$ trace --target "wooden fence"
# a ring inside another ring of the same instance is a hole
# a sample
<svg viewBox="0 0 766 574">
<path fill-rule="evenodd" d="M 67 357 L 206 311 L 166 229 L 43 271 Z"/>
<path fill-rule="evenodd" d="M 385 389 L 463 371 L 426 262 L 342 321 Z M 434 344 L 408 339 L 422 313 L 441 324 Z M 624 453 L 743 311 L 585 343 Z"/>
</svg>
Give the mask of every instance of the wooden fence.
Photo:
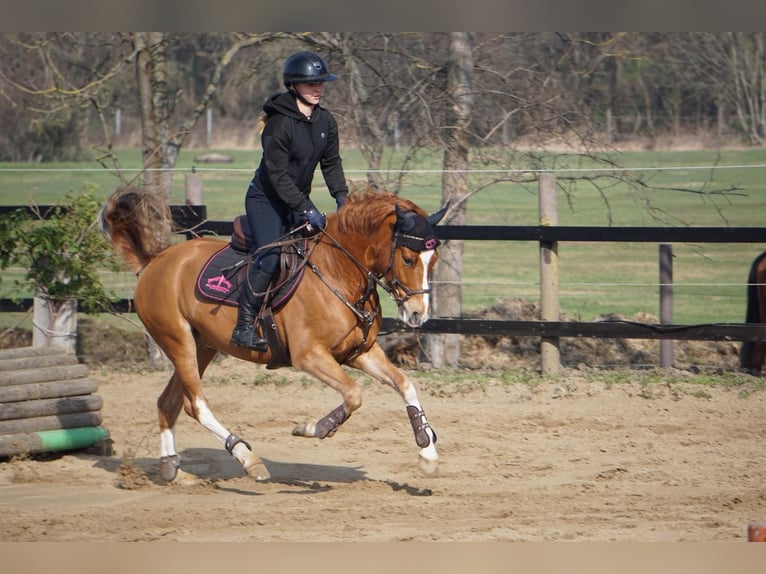
<svg viewBox="0 0 766 574">
<path fill-rule="evenodd" d="M 578 337 L 599 338 L 623 338 L 669 340 L 766 341 L 766 324 L 725 323 L 705 324 L 649 324 L 620 320 L 590 322 L 553 320 L 549 309 L 541 309 L 543 320 L 535 321 L 500 320 L 483 320 L 456 318 L 432 318 L 416 331 L 423 333 L 444 333 L 492 336 L 502 335 L 538 337 L 556 346 L 558 338 Z M 544 198 L 541 200 L 541 224 L 536 226 L 441 225 L 435 228 L 440 240 L 493 241 L 536 241 L 547 255 L 541 258 L 541 277 L 546 271 L 542 260 L 554 256 L 558 242 L 635 242 L 661 244 L 687 243 L 766 243 L 766 227 L 604 227 L 551 225 L 550 219 L 542 216 Z M 232 221 L 216 221 L 207 219 L 206 205 L 171 206 L 175 225 L 187 238 L 206 235 L 229 236 L 233 230 Z M 31 299 L 18 300 L 0 299 L 0 312 L 27 311 L 33 303 Z M 413 331 L 393 318 L 383 318 L 383 333 Z M 117 301 L 114 307 L 117 312 L 128 312 L 132 310 L 132 299 Z M 557 370 L 558 356 L 554 354 L 553 363 L 543 366 L 544 373 Z M 550 183 L 541 178 L 541 199 Z M 15 208 L 0 205 L 0 214 Z M 543 293 L 540 306 L 552 297 Z"/>
</svg>

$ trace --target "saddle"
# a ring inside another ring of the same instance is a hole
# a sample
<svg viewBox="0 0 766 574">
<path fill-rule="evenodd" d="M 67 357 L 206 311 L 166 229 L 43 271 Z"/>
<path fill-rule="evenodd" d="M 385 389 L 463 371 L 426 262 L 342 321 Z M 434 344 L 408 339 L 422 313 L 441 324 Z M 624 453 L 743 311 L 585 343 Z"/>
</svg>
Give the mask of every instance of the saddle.
<svg viewBox="0 0 766 574">
<path fill-rule="evenodd" d="M 240 287 L 248 279 L 246 274 L 252 247 L 252 237 L 246 215 L 239 215 L 233 221 L 233 232 L 229 243 L 212 255 L 205 264 L 197 277 L 195 293 L 201 299 L 235 307 L 239 307 Z M 308 247 L 308 240 L 305 236 L 302 240 L 285 242 L 281 248 L 279 268 L 273 277 L 265 298 L 263 307 L 258 316 L 260 327 L 268 340 L 272 352 L 272 356 L 267 368 L 277 368 L 291 365 L 288 353 L 279 335 L 273 314 L 287 303 L 295 291 L 305 273 L 305 258 Z"/>
</svg>

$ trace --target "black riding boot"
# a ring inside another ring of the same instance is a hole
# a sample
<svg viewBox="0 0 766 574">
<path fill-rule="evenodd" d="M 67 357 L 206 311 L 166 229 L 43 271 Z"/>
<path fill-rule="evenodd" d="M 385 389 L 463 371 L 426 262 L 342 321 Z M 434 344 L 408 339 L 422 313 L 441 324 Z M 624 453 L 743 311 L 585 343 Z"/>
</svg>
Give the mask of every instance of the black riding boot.
<svg viewBox="0 0 766 574">
<path fill-rule="evenodd" d="M 247 283 L 241 286 L 241 294 L 236 327 L 233 331 L 231 341 L 233 345 L 243 346 L 258 351 L 268 351 L 268 341 L 258 335 L 254 323 L 257 314 L 261 306 L 272 275 L 260 268 L 250 272 Z"/>
</svg>

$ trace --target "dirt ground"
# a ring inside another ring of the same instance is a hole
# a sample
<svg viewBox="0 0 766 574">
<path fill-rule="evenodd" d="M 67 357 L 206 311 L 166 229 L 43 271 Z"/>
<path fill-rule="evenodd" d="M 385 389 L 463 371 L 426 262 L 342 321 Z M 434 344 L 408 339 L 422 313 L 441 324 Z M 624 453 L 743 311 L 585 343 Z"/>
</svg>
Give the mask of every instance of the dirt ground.
<svg viewBox="0 0 766 574">
<path fill-rule="evenodd" d="M 417 451 L 402 402 L 391 389 L 363 379 L 365 403 L 332 438 L 321 441 L 290 436 L 295 423 L 324 415 L 340 402 L 335 392 L 289 369 L 271 371 L 230 358 L 215 361 L 206 375 L 206 393 L 220 421 L 252 444 L 273 475 L 270 482 L 258 483 L 245 476 L 240 467 L 200 425 L 183 415 L 176 430 L 183 471 L 177 484 L 162 485 L 158 476 L 158 441 L 154 403 L 170 371 L 92 366 L 91 377 L 99 380 L 104 422 L 114 444 L 109 456 L 82 452 L 16 457 L 0 461 L 0 541 L 747 541 L 747 524 L 766 520 L 766 487 L 763 480 L 763 447 L 766 437 L 766 395 L 754 377 L 752 388 L 697 385 L 683 382 L 647 384 L 639 379 L 611 384 L 583 370 L 567 369 L 559 380 L 542 380 L 530 370 L 528 383 L 503 381 L 501 374 L 482 374 L 482 383 L 472 382 L 470 370 L 459 374 L 411 371 L 421 390 L 421 401 L 437 434 L 442 460 L 438 477 L 426 477 L 418 471 Z"/>
</svg>

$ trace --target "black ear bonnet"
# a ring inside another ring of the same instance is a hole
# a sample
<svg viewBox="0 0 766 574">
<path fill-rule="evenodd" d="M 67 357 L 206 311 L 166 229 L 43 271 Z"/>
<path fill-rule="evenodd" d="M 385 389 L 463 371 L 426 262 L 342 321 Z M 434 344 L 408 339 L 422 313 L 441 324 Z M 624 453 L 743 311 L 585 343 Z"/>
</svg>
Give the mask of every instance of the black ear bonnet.
<svg viewBox="0 0 766 574">
<path fill-rule="evenodd" d="M 427 217 L 425 217 L 413 211 L 402 212 L 397 203 L 395 207 L 397 218 L 394 228 L 394 236 L 397 243 L 418 252 L 436 249 L 441 243 L 436 237 L 434 230 L 434 226 L 440 221 L 446 211 L 447 205 L 438 212 Z"/>
</svg>

